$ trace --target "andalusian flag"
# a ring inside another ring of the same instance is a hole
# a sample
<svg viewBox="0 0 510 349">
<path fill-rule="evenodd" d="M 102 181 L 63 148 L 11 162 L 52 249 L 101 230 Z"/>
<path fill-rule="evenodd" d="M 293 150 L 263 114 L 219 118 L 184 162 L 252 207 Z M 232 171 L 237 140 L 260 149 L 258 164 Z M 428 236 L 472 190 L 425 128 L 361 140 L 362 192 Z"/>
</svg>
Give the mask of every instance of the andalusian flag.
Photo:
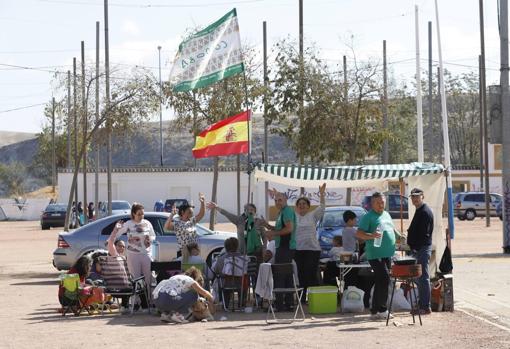
<svg viewBox="0 0 510 349">
<path fill-rule="evenodd" d="M 228 77 L 244 71 L 238 22 L 235 8 L 220 19 L 203 30 L 196 33 L 186 40 L 181 43 L 170 74 L 170 82 L 173 86 L 173 91 L 186 91 L 207 86 Z"/>
<path fill-rule="evenodd" d="M 192 151 L 195 158 L 201 158 L 219 156 L 224 156 L 236 154 L 248 153 L 249 149 L 248 124 L 250 120 L 250 110 L 222 120 L 210 126 L 199 134 L 196 138 L 196 144 Z"/>
</svg>

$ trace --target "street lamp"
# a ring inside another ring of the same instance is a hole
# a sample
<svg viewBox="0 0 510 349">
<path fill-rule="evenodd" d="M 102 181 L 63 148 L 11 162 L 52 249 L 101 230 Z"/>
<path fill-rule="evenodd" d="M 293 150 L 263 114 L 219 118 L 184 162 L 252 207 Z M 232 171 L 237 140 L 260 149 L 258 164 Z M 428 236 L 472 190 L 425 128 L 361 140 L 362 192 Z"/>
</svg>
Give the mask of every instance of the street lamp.
<svg viewBox="0 0 510 349">
<path fill-rule="evenodd" d="M 160 115 L 160 166 L 163 166 L 163 146 L 162 125 L 162 89 L 161 68 L 161 45 L 156 48 L 158 49 L 159 61 L 159 80 L 160 92 L 160 96 L 159 101 L 160 99 L 160 109 L 159 107 Z"/>
</svg>

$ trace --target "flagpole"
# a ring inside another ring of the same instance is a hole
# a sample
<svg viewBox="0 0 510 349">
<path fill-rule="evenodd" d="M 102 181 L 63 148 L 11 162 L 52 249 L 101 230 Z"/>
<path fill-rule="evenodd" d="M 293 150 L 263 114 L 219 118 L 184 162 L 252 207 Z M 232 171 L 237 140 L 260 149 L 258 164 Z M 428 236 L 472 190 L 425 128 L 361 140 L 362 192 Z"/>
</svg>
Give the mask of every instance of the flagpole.
<svg viewBox="0 0 510 349">
<path fill-rule="evenodd" d="M 251 139 L 250 134 L 251 130 L 250 126 L 251 114 L 249 109 L 248 94 L 247 82 L 246 75 L 246 71 L 245 66 L 243 70 L 243 75 L 245 95 L 245 108 L 248 115 L 247 120 L 247 133 L 248 145 L 247 164 L 248 184 L 248 188 L 247 193 L 248 197 L 247 202 L 252 203 L 251 197 L 250 192 L 251 194 L 251 170 L 252 172 L 251 163 Z M 244 56 L 243 58 L 243 66 L 244 64 Z"/>
<path fill-rule="evenodd" d="M 443 132 L 444 162 L 447 173 L 447 192 L 448 214 L 448 223 L 449 235 L 453 240 L 454 236 L 453 206 L 452 182 L 451 177 L 450 147 L 449 142 L 448 118 L 445 87 L 444 84 L 443 67 L 441 43 L 438 7 L 437 0 L 435 0 L 435 9 L 437 32 L 438 46 L 439 66 L 441 101 L 442 122 Z"/>
</svg>

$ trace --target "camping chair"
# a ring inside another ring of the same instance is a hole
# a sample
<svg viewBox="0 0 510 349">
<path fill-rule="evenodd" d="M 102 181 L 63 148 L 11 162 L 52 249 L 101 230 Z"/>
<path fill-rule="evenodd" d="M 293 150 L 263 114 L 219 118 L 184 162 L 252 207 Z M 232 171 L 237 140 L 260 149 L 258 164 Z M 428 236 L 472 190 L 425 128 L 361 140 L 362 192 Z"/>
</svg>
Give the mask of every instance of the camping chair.
<svg viewBox="0 0 510 349">
<path fill-rule="evenodd" d="M 269 303 L 268 311 L 266 317 L 266 324 L 281 323 L 291 323 L 295 321 L 305 321 L 305 315 L 301 304 L 301 300 L 303 293 L 303 288 L 298 288 L 297 285 L 296 277 L 293 270 L 293 263 L 285 263 L 283 264 L 275 264 L 271 265 L 272 274 L 274 279 L 277 277 L 288 277 L 292 276 L 293 283 L 293 287 L 289 288 L 273 288 L 272 294 L 272 298 Z M 297 306 L 294 315 L 292 319 L 281 320 L 277 319 L 274 311 L 273 304 L 276 294 L 295 294 L 297 301 Z M 298 311 L 302 311 L 301 312 L 302 317 L 298 318 Z M 272 320 L 268 319 L 271 313 L 273 318 Z"/>
<path fill-rule="evenodd" d="M 132 279 L 129 274 L 126 259 L 123 257 L 118 257 L 106 256 L 99 259 L 105 284 L 105 293 L 109 294 L 118 301 L 118 298 L 125 296 L 133 297 L 139 295 L 144 295 L 148 302 L 150 300 L 144 276 L 139 277 L 135 279 Z M 134 310 L 134 301 L 130 301 L 130 313 L 133 314 Z M 150 305 L 148 308 L 150 314 Z M 102 309 L 105 308 L 104 303 Z"/>
<path fill-rule="evenodd" d="M 61 282 L 61 286 L 64 290 L 61 301 L 63 309 L 62 316 L 64 316 L 68 311 L 72 311 L 78 317 L 83 309 L 83 306 L 80 298 L 81 294 L 80 283 L 80 278 L 78 274 L 63 274 L 60 276 Z"/>
<path fill-rule="evenodd" d="M 225 256 L 224 263 L 222 271 L 219 277 L 219 282 L 220 292 L 224 309 L 226 311 L 230 311 L 241 310 L 243 303 L 243 292 L 248 291 L 247 265 L 248 267 L 247 259 L 243 256 Z M 235 293 L 238 293 L 238 309 L 235 308 Z M 232 298 L 232 308 L 229 310 L 228 306 L 230 302 L 230 298 Z"/>
</svg>

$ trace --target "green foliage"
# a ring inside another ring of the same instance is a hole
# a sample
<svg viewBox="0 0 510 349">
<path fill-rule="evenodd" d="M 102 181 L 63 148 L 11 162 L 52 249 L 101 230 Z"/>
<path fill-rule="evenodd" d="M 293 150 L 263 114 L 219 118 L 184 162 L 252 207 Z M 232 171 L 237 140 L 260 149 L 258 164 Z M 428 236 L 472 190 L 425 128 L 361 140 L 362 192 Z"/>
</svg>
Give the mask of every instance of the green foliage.
<svg viewBox="0 0 510 349">
<path fill-rule="evenodd" d="M 13 163 L 9 164 L 0 164 L 0 192 L 4 193 L 9 196 L 22 196 L 25 192 L 25 180 L 27 176 L 25 168 L 22 164 L 18 163 Z"/>
<path fill-rule="evenodd" d="M 354 60 L 347 72 L 347 85 L 341 78 L 342 74 L 334 74 L 329 66 L 319 58 L 319 53 L 313 46 L 305 49 L 304 54 L 302 72 L 304 79 L 301 87 L 300 61 L 295 42 L 285 39 L 277 43 L 274 50 L 277 54 L 271 74 L 271 86 L 268 117 L 273 126 L 272 131 L 286 137 L 290 145 L 299 157 L 308 159 L 312 162 L 345 162 L 351 164 L 361 162 L 377 153 L 386 134 L 380 129 L 381 113 L 378 99 L 380 88 L 378 66 L 370 62 L 361 64 Z M 301 95 L 303 99 L 303 107 L 301 107 Z"/>
</svg>

